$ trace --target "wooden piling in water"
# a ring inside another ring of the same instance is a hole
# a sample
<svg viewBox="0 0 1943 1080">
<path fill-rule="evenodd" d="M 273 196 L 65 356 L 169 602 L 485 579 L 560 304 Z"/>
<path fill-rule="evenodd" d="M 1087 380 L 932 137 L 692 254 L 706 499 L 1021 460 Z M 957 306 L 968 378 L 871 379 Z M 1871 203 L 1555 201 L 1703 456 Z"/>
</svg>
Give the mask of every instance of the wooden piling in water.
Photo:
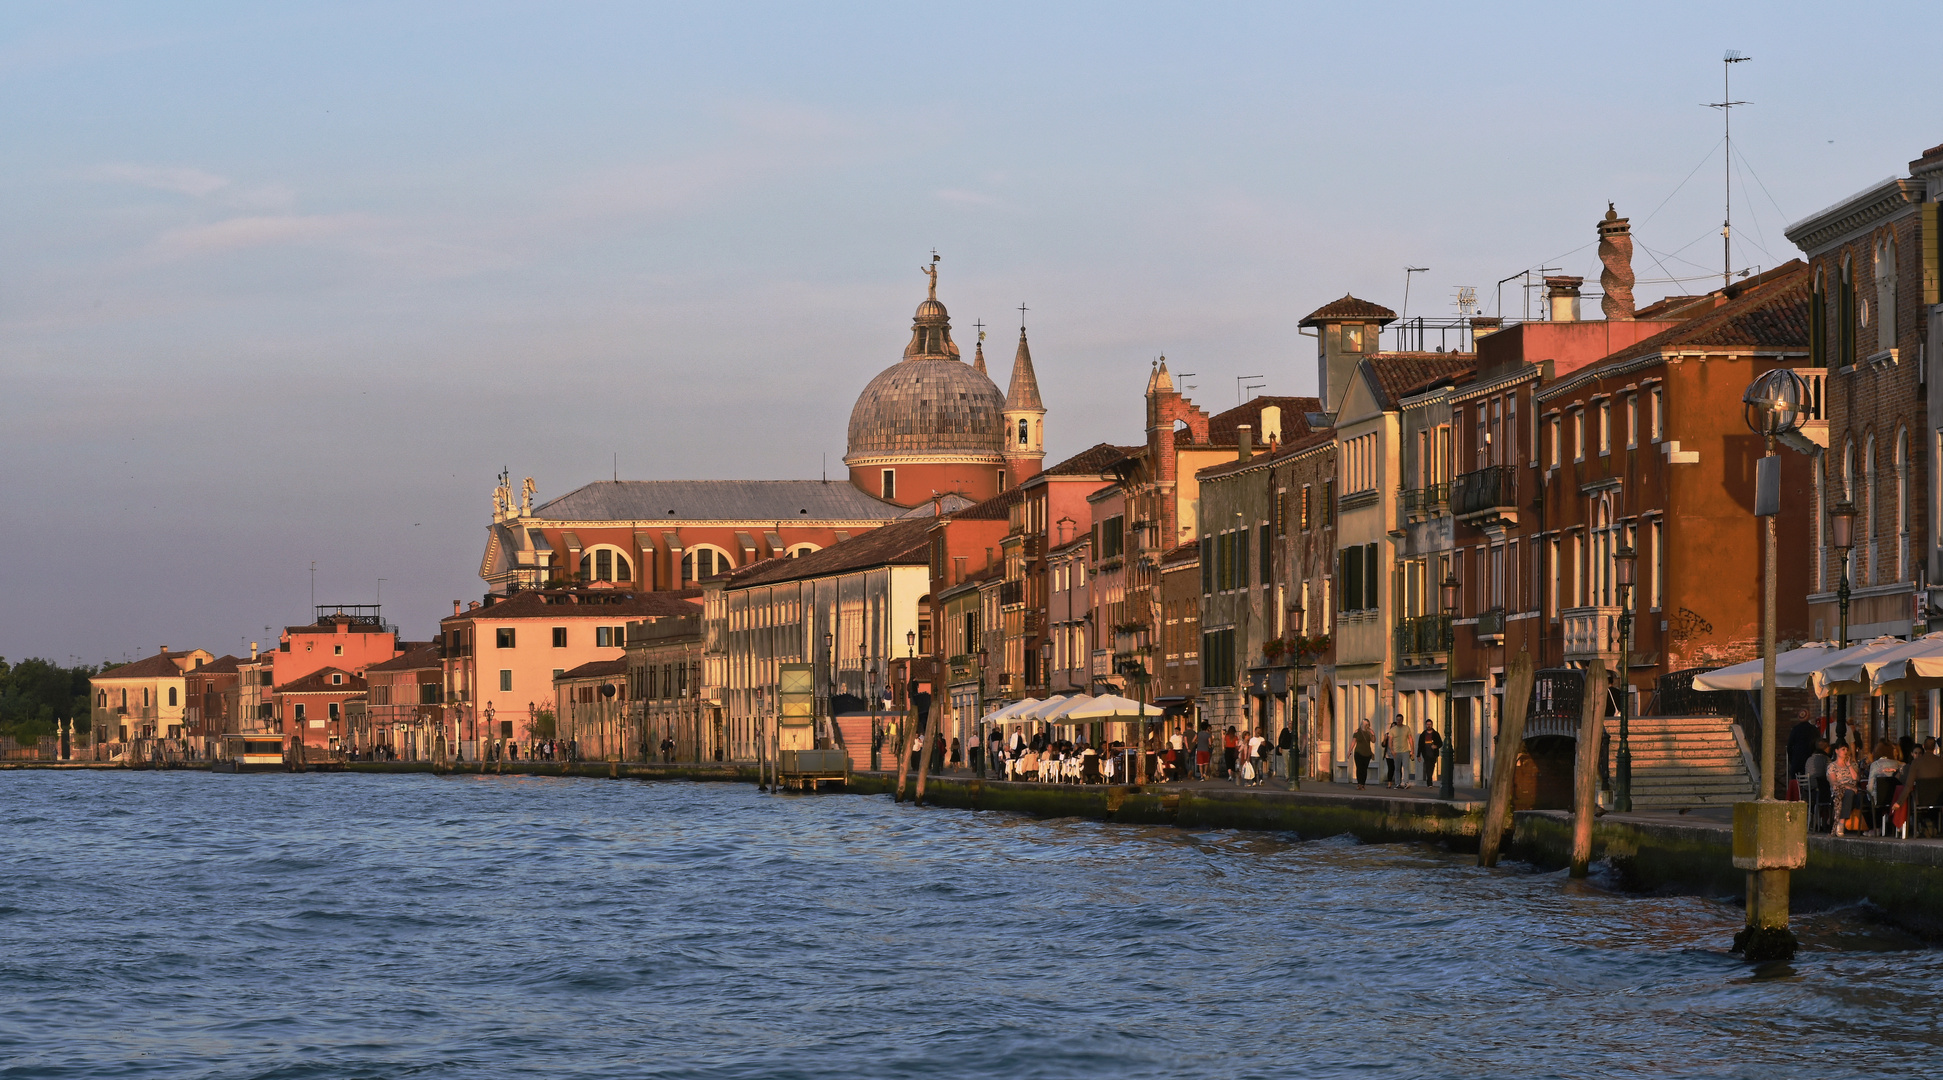
<svg viewBox="0 0 1943 1080">
<path fill-rule="evenodd" d="M 905 719 L 900 735 L 898 756 L 897 783 L 893 793 L 894 802 L 902 802 L 908 773 L 911 742 L 915 726 L 916 708 L 915 695 L 907 687 L 907 696 L 908 702 Z"/>
<path fill-rule="evenodd" d="M 936 752 L 933 746 L 925 744 L 920 757 L 914 800 L 920 806 L 923 802 L 928 772 L 928 764 Z M 934 738 L 931 734 L 931 713 L 938 709 L 938 701 L 934 698 L 922 721 L 919 733 L 921 737 Z"/>
<path fill-rule="evenodd" d="M 1592 855 L 1594 818 L 1596 813 L 1598 780 L 1597 772 L 1608 678 L 1603 661 L 1595 659 L 1586 667 L 1582 712 L 1574 770 L 1574 814 L 1570 877 L 1583 878 L 1587 876 Z"/>
<path fill-rule="evenodd" d="M 1513 779 L 1516 759 L 1522 744 L 1534 674 L 1530 653 L 1521 651 L 1513 655 L 1509 664 L 1499 733 L 1495 746 L 1492 778 L 1486 809 L 1479 836 L 1479 866 L 1495 867 L 1509 819 Z"/>
</svg>

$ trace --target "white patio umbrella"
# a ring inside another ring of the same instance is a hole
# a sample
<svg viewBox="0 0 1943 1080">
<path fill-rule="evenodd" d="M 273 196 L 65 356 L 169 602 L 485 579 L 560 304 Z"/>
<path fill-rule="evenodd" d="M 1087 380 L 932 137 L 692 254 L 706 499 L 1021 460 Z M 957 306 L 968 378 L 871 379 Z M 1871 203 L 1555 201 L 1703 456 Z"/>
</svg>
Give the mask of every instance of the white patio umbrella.
<svg viewBox="0 0 1943 1080">
<path fill-rule="evenodd" d="M 1908 643 L 1896 638 L 1884 636 L 1876 638 L 1844 651 L 1831 658 L 1811 675 L 1810 687 L 1820 696 L 1848 693 L 1870 693 L 1868 664 Z"/>
<path fill-rule="evenodd" d="M 1837 684 L 1844 680 L 1821 678 L 1828 665 L 1882 648 L 1896 639 L 1883 638 L 1852 646 L 1845 650 L 1830 642 L 1816 642 L 1776 655 L 1776 688 L 1807 688 L 1824 697 L 1831 693 L 1851 692 L 1855 687 Z M 1693 680 L 1693 688 L 1704 691 L 1754 691 L 1762 688 L 1763 660 L 1755 659 L 1704 673 Z"/>
<path fill-rule="evenodd" d="M 1884 693 L 1915 690 L 1925 690 L 1943 687 L 1943 631 L 1906 641 L 1900 641 L 1852 661 L 1843 662 L 1840 673 L 1830 670 L 1829 675 L 1848 674 L 1851 665 L 1858 663 L 1871 693 Z"/>
<path fill-rule="evenodd" d="M 1001 723 L 1021 719 L 1016 714 L 1023 710 L 1040 704 L 1040 699 L 1028 697 L 1009 705 L 995 710 L 987 714 L 982 718 L 984 722 L 993 723 Z"/>
<path fill-rule="evenodd" d="M 1165 715 L 1165 710 L 1155 706 L 1138 702 L 1118 695 L 1101 695 L 1086 703 L 1067 710 L 1060 719 L 1065 722 L 1073 722 L 1134 717 L 1159 718 Z"/>
<path fill-rule="evenodd" d="M 1090 695 L 1081 693 L 1061 698 L 1049 699 L 1033 710 L 1031 718 L 1051 723 L 1064 723 L 1071 722 L 1071 715 L 1073 711 L 1087 706 L 1097 700 Z"/>
</svg>

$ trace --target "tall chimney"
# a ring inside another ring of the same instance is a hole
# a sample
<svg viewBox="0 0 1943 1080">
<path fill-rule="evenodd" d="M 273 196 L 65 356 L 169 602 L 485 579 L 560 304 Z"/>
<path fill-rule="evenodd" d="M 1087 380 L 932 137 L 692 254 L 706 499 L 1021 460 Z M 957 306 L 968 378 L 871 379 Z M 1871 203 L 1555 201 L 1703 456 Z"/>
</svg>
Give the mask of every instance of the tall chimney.
<svg viewBox="0 0 1943 1080">
<path fill-rule="evenodd" d="M 1494 316 L 1472 316 L 1469 321 L 1474 349 L 1476 341 L 1498 331 L 1502 325 L 1502 318 Z"/>
<path fill-rule="evenodd" d="M 1580 317 L 1579 307 L 1581 288 L 1584 278 L 1577 276 L 1548 276 L 1544 278 L 1550 322 L 1577 322 Z"/>
<path fill-rule="evenodd" d="M 1252 426 L 1247 424 L 1240 424 L 1237 429 L 1238 441 L 1238 459 L 1243 462 L 1249 461 L 1252 456 Z"/>
<path fill-rule="evenodd" d="M 462 614 L 462 601 L 455 599 L 453 602 L 453 611 L 454 615 Z"/>
<path fill-rule="evenodd" d="M 1631 320 L 1635 318 L 1635 304 L 1632 289 L 1635 279 L 1631 264 L 1633 249 L 1628 218 L 1619 217 L 1610 202 L 1608 210 L 1597 228 L 1599 238 L 1598 255 L 1603 265 L 1600 279 L 1603 295 L 1601 301 L 1602 310 L 1606 320 Z"/>
<path fill-rule="evenodd" d="M 250 658 L 255 661 L 258 658 L 259 648 L 258 642 L 252 641 L 250 644 Z"/>
<path fill-rule="evenodd" d="M 166 655 L 168 651 L 166 644 L 159 645 L 159 651 L 162 655 Z"/>
</svg>

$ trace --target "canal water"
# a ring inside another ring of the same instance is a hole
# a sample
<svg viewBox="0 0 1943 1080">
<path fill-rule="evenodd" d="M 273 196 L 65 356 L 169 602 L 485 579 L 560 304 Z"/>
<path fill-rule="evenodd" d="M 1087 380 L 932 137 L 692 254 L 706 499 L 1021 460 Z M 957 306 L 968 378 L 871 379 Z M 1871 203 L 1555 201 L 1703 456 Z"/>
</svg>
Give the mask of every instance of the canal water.
<svg viewBox="0 0 1943 1080">
<path fill-rule="evenodd" d="M 493 777 L 14 772 L 0 778 L 0 1077 L 1291 1077 L 1873 1076 L 1937 1072 L 1943 956 L 1848 909 L 1801 920 L 1807 947 L 1794 964 L 1755 972 L 1726 953 L 1740 913 L 1708 898 L 1638 896 L 1512 865 L 1489 872 L 1438 848 L 911 809 L 878 797 L 766 796 L 747 786 Z"/>
</svg>

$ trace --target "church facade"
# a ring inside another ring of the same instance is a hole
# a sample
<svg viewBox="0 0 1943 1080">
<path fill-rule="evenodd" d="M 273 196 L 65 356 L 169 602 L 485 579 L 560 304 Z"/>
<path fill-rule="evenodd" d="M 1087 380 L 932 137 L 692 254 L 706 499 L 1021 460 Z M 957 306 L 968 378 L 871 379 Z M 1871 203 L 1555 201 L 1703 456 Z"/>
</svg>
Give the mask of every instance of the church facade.
<svg viewBox="0 0 1943 1080">
<path fill-rule="evenodd" d="M 904 356 L 867 383 L 851 412 L 845 460 L 849 480 L 719 480 L 597 481 L 535 506 L 531 477 L 516 495 L 507 476 L 501 475 L 479 573 L 494 593 L 572 584 L 642 591 L 684 590 L 696 582 L 767 559 L 811 553 L 901 518 L 933 515 L 985 500 L 1038 474 L 1043 464 L 1045 412 L 1022 326 L 1007 393 L 1002 394 L 986 372 L 981 340 L 968 364 L 951 338 L 949 314 L 938 298 L 935 255 L 928 296 L 918 305 Z"/>
</svg>

